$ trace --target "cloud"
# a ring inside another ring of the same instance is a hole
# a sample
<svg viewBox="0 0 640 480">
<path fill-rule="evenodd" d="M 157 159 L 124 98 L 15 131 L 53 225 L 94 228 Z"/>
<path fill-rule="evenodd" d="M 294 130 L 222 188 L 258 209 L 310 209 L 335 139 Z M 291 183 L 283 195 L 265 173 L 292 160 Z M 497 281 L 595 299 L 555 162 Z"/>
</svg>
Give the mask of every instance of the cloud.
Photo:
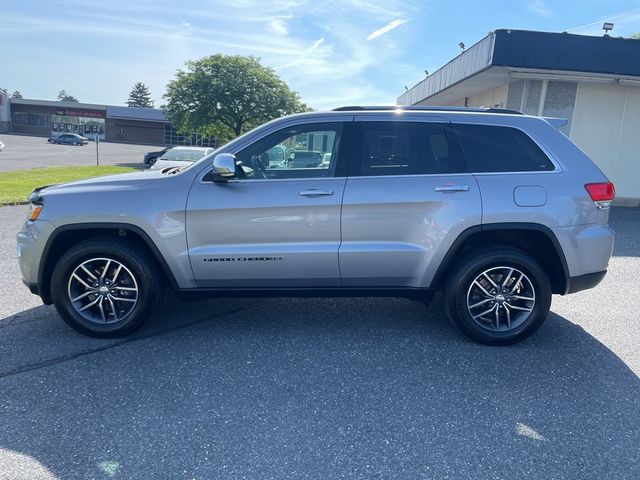
<svg viewBox="0 0 640 480">
<path fill-rule="evenodd" d="M 587 24 L 567 29 L 567 32 L 571 33 L 587 35 L 603 35 L 602 26 L 604 22 L 615 22 L 614 32 L 612 32 L 613 36 L 626 35 L 635 32 L 639 30 L 638 26 L 640 23 L 640 8 L 635 8 L 628 11 L 613 13 L 598 20 Z"/>
<path fill-rule="evenodd" d="M 408 19 L 397 19 L 392 21 L 388 24 L 380 29 L 376 30 L 369 35 L 366 40 L 369 41 L 379 37 L 400 26 L 408 22 Z"/>
<path fill-rule="evenodd" d="M 540 16 L 547 17 L 551 15 L 550 11 L 543 0 L 529 0 L 527 3 L 527 9 L 532 12 Z"/>
<path fill-rule="evenodd" d="M 28 83 L 32 70 L 45 68 L 53 79 L 69 73 L 60 66 L 73 56 L 81 55 L 84 68 L 81 76 L 76 73 L 56 81 L 80 98 L 100 103 L 122 103 L 133 81 L 143 80 L 152 90 L 157 101 L 161 98 L 166 84 L 186 62 L 216 53 L 260 56 L 262 64 L 273 68 L 313 108 L 328 109 L 345 104 L 380 104 L 393 103 L 400 87 L 416 74 L 401 59 L 405 50 L 395 34 L 377 42 L 366 41 L 380 36 L 416 17 L 416 10 L 405 0 L 287 0 L 240 0 L 216 3 L 216 8 L 195 8 L 188 3 L 174 7 L 171 3 L 112 1 L 99 4 L 89 10 L 76 8 L 76 0 L 62 0 L 64 22 L 44 11 L 15 7 L 3 13 L 3 26 L 0 30 L 0 43 L 18 45 L 7 64 L 12 76 L 7 80 L 33 89 L 36 99 L 45 88 L 38 83 Z M 67 54 L 56 44 L 43 41 L 55 37 L 71 44 L 84 38 L 87 50 Z M 369 27 L 379 22 L 383 24 L 392 19 L 397 19 L 372 34 Z M 30 32 L 30 43 L 17 41 L 26 29 Z M 27 72 L 26 64 L 35 58 L 46 58 L 38 62 Z"/>
</svg>

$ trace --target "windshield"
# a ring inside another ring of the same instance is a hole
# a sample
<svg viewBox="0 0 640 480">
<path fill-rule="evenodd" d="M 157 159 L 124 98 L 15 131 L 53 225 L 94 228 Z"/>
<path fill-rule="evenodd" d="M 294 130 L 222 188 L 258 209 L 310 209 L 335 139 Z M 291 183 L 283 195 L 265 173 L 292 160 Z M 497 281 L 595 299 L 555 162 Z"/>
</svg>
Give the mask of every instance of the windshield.
<svg viewBox="0 0 640 480">
<path fill-rule="evenodd" d="M 168 151 L 161 156 L 161 160 L 185 161 L 194 162 L 198 160 L 203 157 L 206 151 L 205 149 L 199 150 L 191 150 L 181 149 L 175 148 Z"/>
</svg>

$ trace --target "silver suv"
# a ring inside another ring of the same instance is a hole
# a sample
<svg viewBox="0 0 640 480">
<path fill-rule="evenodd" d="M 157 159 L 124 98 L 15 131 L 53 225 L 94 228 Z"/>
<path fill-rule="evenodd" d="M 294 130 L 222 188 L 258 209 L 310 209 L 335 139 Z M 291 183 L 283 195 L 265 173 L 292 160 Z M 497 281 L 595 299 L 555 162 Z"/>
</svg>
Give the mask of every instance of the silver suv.
<svg viewBox="0 0 640 480">
<path fill-rule="evenodd" d="M 161 299 L 167 285 L 181 296 L 398 296 L 427 301 L 440 289 L 446 312 L 456 326 L 475 341 L 495 345 L 515 343 L 534 333 L 547 317 L 552 294 L 567 294 L 596 286 L 605 274 L 615 235 L 608 225 L 609 206 L 614 196 L 613 184 L 558 128 L 564 122 L 495 109 L 346 107 L 329 112 L 300 114 L 274 120 L 238 138 L 190 166 L 109 176 L 36 189 L 29 198 L 33 208 L 18 238 L 18 255 L 24 283 L 47 304 L 54 303 L 62 318 L 74 329 L 94 337 L 125 336 L 141 325 Z"/>
</svg>

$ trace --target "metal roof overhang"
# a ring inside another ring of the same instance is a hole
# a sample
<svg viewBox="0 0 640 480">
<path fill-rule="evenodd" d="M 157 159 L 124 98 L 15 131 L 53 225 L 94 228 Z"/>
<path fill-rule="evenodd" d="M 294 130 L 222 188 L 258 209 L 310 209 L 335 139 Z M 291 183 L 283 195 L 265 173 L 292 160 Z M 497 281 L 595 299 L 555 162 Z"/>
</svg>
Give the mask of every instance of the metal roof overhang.
<svg viewBox="0 0 640 480">
<path fill-rule="evenodd" d="M 563 81 L 573 81 L 599 83 L 626 84 L 640 86 L 640 78 L 632 76 L 583 72 L 578 73 L 570 71 L 515 68 L 509 67 L 490 67 L 458 82 L 443 90 L 429 97 L 417 101 L 415 105 L 448 105 L 503 85 L 519 79 L 531 79 Z"/>
<path fill-rule="evenodd" d="M 397 105 L 430 105 L 451 103 L 510 82 L 514 78 L 536 78 L 625 83 L 637 84 L 640 79 L 640 41 L 622 38 L 587 36 L 562 33 L 509 30 L 496 30 L 454 58 L 445 65 L 397 98 Z"/>
</svg>

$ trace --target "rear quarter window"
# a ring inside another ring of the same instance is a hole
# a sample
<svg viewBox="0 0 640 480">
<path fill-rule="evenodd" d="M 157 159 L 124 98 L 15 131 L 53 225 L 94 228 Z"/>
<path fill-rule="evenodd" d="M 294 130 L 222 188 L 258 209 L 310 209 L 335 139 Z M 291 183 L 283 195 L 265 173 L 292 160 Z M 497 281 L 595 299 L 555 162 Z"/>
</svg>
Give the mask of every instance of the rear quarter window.
<svg viewBox="0 0 640 480">
<path fill-rule="evenodd" d="M 530 137 L 521 130 L 511 127 L 469 124 L 456 124 L 455 129 L 471 172 L 477 173 L 494 172 L 523 172 L 552 171 L 555 167 L 546 155 Z"/>
</svg>

